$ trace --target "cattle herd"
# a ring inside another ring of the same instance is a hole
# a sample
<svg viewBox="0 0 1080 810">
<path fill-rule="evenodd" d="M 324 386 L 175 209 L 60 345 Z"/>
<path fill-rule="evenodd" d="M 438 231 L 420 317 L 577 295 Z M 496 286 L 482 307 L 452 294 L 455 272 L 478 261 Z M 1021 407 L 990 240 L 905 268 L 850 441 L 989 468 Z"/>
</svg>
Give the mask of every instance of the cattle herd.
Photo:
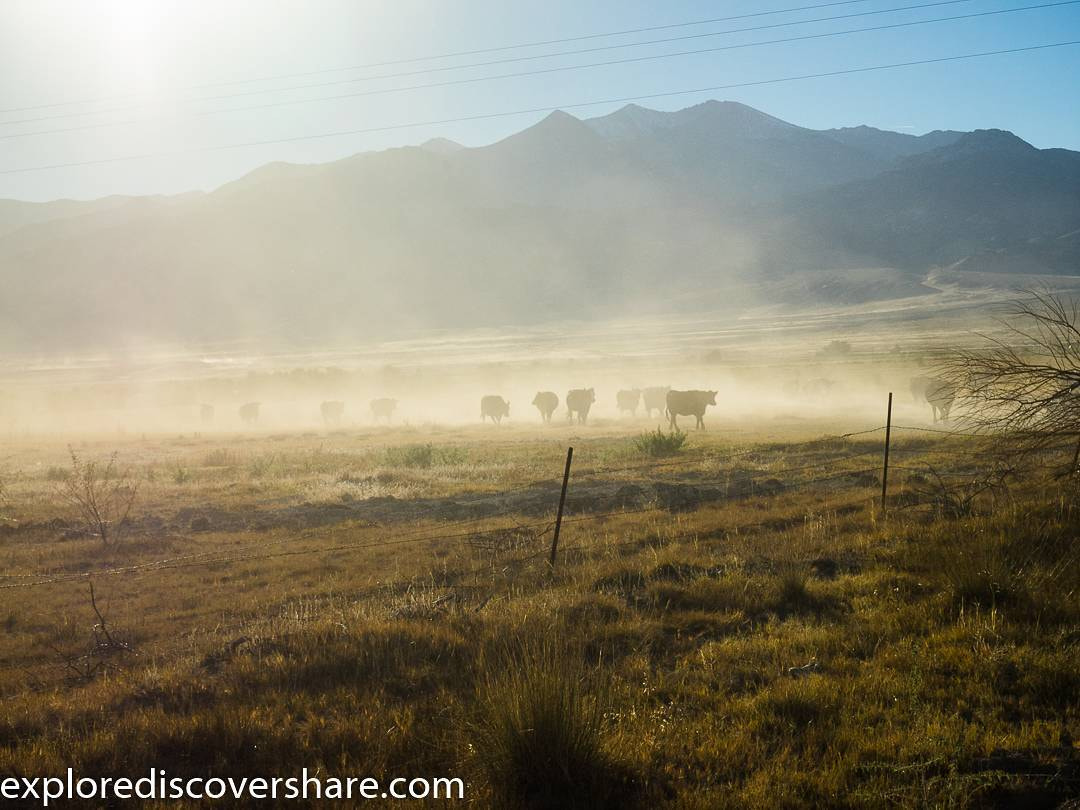
<svg viewBox="0 0 1080 810">
<path fill-rule="evenodd" d="M 668 387 L 649 387 L 619 390 L 614 399 L 620 415 L 637 416 L 640 407 L 647 417 L 665 415 L 671 428 L 678 431 L 678 416 L 694 416 L 696 429 L 704 429 L 704 415 L 708 406 L 716 406 L 716 390 L 675 390 Z M 957 393 L 956 385 L 939 378 L 918 376 L 911 379 L 910 388 L 913 401 L 930 405 L 934 422 L 947 422 Z M 567 423 L 587 424 L 590 411 L 596 400 L 595 388 L 570 389 L 564 398 Z M 490 420 L 497 425 L 510 414 L 510 403 L 500 395 L 483 395 L 480 404 L 481 421 Z M 550 424 L 560 404 L 560 397 L 553 391 L 538 391 L 532 402 L 544 424 Z M 371 400 L 369 404 L 372 420 L 376 423 L 391 423 L 398 404 L 396 399 L 382 397 Z M 321 402 L 320 409 L 322 420 L 328 426 L 339 426 L 344 418 L 345 402 L 336 400 Z M 238 416 L 246 426 L 259 423 L 260 402 L 249 402 L 239 406 Z M 206 426 L 214 422 L 216 408 L 209 404 L 201 404 L 200 419 Z"/>
</svg>

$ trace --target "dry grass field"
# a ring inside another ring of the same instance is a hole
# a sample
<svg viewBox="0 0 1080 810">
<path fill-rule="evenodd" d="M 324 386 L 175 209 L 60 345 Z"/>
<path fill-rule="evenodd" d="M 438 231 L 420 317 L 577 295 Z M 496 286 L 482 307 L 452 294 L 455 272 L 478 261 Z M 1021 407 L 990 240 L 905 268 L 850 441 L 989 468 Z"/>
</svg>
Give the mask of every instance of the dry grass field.
<svg viewBox="0 0 1080 810">
<path fill-rule="evenodd" d="M 1072 454 L 1064 449 L 1003 486 L 982 486 L 992 465 L 987 441 L 908 429 L 894 433 L 889 508 L 880 507 L 882 431 L 837 436 L 875 426 L 771 421 L 694 433 L 671 455 L 651 456 L 638 437 L 653 424 L 609 421 L 586 427 L 424 427 L 86 440 L 71 447 L 83 462 L 116 456 L 115 483 L 138 489 L 130 514 L 107 547 L 61 499 L 73 470 L 66 441 L 28 438 L 7 443 L 0 466 L 0 774 L 140 775 L 157 766 L 177 775 L 289 775 L 303 767 L 338 775 L 457 776 L 468 780 L 467 799 L 478 807 L 1057 807 L 1080 790 L 1080 568 L 1075 537 L 1080 526 L 1080 494 L 1072 478 L 1057 476 Z M 566 446 L 575 452 L 557 565 L 547 562 Z"/>
</svg>

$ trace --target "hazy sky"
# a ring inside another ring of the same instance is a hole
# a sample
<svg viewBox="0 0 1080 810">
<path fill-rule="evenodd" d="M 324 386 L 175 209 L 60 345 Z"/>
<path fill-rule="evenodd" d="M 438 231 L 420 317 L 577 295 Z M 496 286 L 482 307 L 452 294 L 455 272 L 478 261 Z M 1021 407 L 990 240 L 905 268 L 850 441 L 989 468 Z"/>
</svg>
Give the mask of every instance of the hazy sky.
<svg viewBox="0 0 1080 810">
<path fill-rule="evenodd" d="M 0 15 L 0 198 L 45 199 L 210 189 L 269 161 L 316 162 L 442 136 L 471 145 L 488 143 L 537 121 L 542 113 L 215 151 L 192 150 L 531 108 L 551 109 L 566 104 L 1080 39 L 1080 4 L 904 28 L 521 77 L 295 104 L 283 102 L 735 44 L 1040 4 L 1038 0 L 970 0 L 924 8 L 656 44 L 404 76 L 399 74 L 504 59 L 918 5 L 933 0 L 867 0 L 811 10 L 457 57 L 348 70 L 337 68 L 811 5 L 827 0 L 790 0 L 709 2 L 444 0 L 2 0 Z M 1040 147 L 1080 148 L 1080 45 L 966 61 L 669 97 L 640 102 L 645 106 L 674 110 L 714 97 L 741 101 L 792 122 L 814 128 L 865 124 L 915 133 L 938 129 L 1006 128 Z M 165 152 L 185 154 L 21 173 L 8 170 Z M 621 104 L 572 109 L 580 117 L 602 114 Z"/>
</svg>

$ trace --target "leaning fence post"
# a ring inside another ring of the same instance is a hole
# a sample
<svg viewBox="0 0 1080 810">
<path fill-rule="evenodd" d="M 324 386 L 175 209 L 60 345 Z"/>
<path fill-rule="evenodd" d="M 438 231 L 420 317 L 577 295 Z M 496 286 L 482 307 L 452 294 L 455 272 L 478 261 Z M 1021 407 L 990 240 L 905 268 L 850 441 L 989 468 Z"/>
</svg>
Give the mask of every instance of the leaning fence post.
<svg viewBox="0 0 1080 810">
<path fill-rule="evenodd" d="M 568 484 L 573 452 L 573 447 L 568 447 L 565 465 L 563 481 L 554 530 L 549 563 L 552 568 L 555 566 L 558 543 Z"/>
<path fill-rule="evenodd" d="M 887 418 L 885 432 L 884 453 L 882 482 L 881 505 L 883 511 L 885 508 L 886 502 L 888 475 L 891 432 L 891 418 L 893 395 L 890 391 L 888 395 Z"/>
</svg>

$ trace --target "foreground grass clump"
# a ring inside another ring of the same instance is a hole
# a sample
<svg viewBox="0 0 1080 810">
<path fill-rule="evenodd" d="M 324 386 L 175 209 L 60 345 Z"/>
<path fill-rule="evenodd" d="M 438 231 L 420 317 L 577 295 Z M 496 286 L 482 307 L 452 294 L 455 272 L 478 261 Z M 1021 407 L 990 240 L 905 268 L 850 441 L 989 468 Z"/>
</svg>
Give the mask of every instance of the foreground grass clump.
<svg viewBox="0 0 1080 810">
<path fill-rule="evenodd" d="M 669 433 L 665 433 L 658 427 L 655 431 L 642 433 L 634 441 L 634 447 L 639 453 L 651 457 L 662 457 L 676 455 L 685 444 L 687 437 L 682 431 L 674 430 Z"/>
<path fill-rule="evenodd" d="M 579 658 L 550 646 L 525 646 L 509 651 L 483 669 L 486 673 L 478 689 L 476 717 L 472 726 L 474 756 L 498 806 L 510 808 L 610 808 L 631 806 L 631 781 L 626 768 L 614 758 L 604 741 L 604 711 L 611 698 L 598 671 L 585 670 Z"/>
</svg>

